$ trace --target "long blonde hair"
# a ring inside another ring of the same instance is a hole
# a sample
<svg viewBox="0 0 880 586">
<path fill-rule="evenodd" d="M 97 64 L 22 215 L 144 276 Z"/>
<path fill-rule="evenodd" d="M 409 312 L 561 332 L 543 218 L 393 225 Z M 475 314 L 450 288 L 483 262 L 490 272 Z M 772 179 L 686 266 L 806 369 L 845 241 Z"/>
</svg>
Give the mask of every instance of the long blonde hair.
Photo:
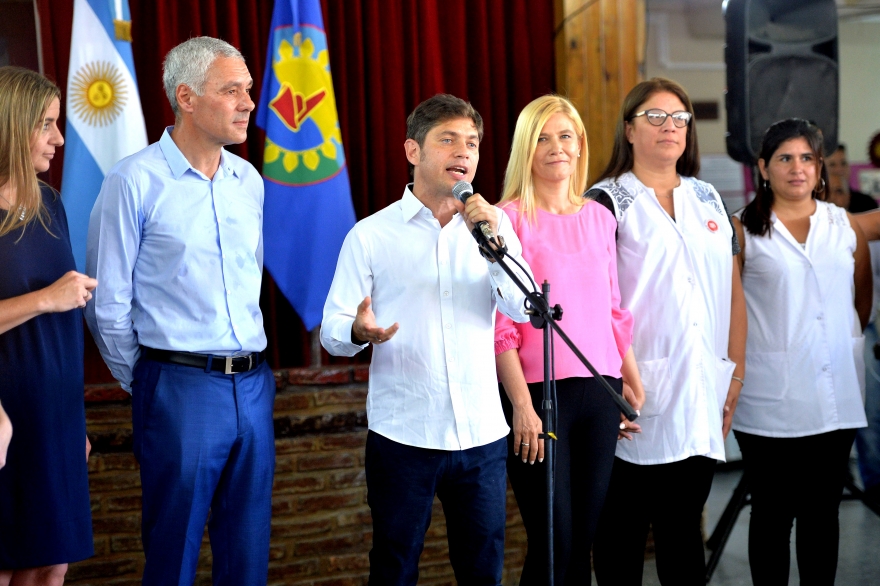
<svg viewBox="0 0 880 586">
<path fill-rule="evenodd" d="M 587 187 L 588 148 L 585 127 L 577 110 L 569 100 L 561 96 L 552 94 L 539 97 L 528 104 L 519 115 L 516 125 L 508 165 L 505 173 L 503 193 L 500 203 L 518 201 L 520 213 L 526 215 L 531 223 L 535 218 L 536 202 L 532 171 L 533 160 L 539 137 L 546 123 L 554 114 L 561 113 L 567 116 L 574 125 L 581 151 L 569 183 L 569 201 L 576 205 L 583 205 L 585 201 L 582 196 Z"/>
<path fill-rule="evenodd" d="M 37 219 L 48 232 L 49 217 L 42 200 L 39 181 L 36 175 L 31 156 L 31 144 L 48 108 L 56 97 L 60 99 L 61 92 L 55 84 L 37 72 L 20 67 L 5 66 L 0 68 L 0 187 L 8 186 L 15 195 L 15 205 L 0 222 L 0 237 L 28 224 Z"/>
</svg>

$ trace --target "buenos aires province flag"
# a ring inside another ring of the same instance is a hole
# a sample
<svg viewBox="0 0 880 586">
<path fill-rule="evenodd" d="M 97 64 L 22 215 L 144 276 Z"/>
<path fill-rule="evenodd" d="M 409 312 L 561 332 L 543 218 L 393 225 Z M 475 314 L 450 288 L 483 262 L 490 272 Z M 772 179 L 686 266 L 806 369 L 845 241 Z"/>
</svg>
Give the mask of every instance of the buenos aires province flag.
<svg viewBox="0 0 880 586">
<path fill-rule="evenodd" d="M 320 0 L 276 0 L 268 43 L 266 66 L 255 123 L 266 131 L 263 172 L 265 187 L 264 214 L 264 264 L 309 331 L 319 325 L 343 240 L 354 224 L 355 218 L 331 75 Z"/>
<path fill-rule="evenodd" d="M 135 75 L 131 43 L 131 30 L 128 0 L 75 0 L 66 106 L 65 153 L 61 192 L 68 218 L 72 248 L 78 271 L 85 272 L 86 239 L 90 214 L 105 175 L 119 160 L 148 146 L 146 131 Z"/>
</svg>

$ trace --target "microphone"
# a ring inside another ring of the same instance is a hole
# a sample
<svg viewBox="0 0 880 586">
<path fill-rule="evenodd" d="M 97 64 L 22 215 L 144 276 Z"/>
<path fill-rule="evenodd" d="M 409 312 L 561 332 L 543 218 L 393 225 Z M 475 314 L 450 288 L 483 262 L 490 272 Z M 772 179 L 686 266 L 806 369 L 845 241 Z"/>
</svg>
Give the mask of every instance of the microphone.
<svg viewBox="0 0 880 586">
<path fill-rule="evenodd" d="M 473 195 L 473 187 L 468 181 L 460 180 L 453 186 L 452 191 L 453 196 L 464 204 L 469 197 Z M 481 233 L 488 240 L 493 240 L 495 237 L 488 222 L 486 221 L 480 221 L 475 223 L 473 233 L 475 238 L 479 241 L 478 233 Z"/>
</svg>

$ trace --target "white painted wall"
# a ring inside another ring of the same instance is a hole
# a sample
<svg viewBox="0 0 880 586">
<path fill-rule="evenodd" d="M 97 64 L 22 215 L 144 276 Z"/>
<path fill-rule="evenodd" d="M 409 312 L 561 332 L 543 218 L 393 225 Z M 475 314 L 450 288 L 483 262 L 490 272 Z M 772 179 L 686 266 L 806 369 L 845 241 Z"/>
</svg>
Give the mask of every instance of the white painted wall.
<svg viewBox="0 0 880 586">
<path fill-rule="evenodd" d="M 717 122 L 700 121 L 698 127 L 701 153 L 725 153 L 726 113 L 724 109 L 724 89 L 726 85 L 723 51 L 724 39 L 717 33 L 723 20 L 720 0 L 716 11 L 701 10 L 702 27 L 694 29 L 693 18 L 689 24 L 688 14 L 696 6 L 705 7 L 706 2 L 700 1 L 690 3 L 670 0 L 648 0 L 648 32 L 645 71 L 646 77 L 663 76 L 676 80 L 686 88 L 693 101 L 713 100 L 719 102 L 720 118 Z M 840 108 L 839 140 L 847 144 L 851 162 L 868 162 L 867 146 L 871 138 L 880 131 L 880 23 L 876 20 L 862 20 L 843 19 L 839 23 Z"/>
<path fill-rule="evenodd" d="M 724 106 L 724 90 L 726 86 L 726 73 L 724 63 L 723 38 L 695 38 L 691 33 L 684 13 L 686 9 L 673 5 L 661 10 L 649 3 L 647 46 L 645 68 L 645 78 L 662 77 L 673 79 L 685 87 L 692 101 L 717 101 L 719 105 L 719 121 L 700 120 L 697 124 L 700 152 L 705 154 L 725 153 L 726 113 Z M 719 2 L 717 18 L 721 19 L 721 8 Z"/>
<path fill-rule="evenodd" d="M 839 140 L 847 145 L 848 155 L 852 162 L 868 162 L 868 144 L 872 137 L 880 131 L 880 22 L 873 21 L 865 22 L 844 21 L 839 24 L 839 51 L 841 84 L 840 93 L 840 117 Z"/>
</svg>

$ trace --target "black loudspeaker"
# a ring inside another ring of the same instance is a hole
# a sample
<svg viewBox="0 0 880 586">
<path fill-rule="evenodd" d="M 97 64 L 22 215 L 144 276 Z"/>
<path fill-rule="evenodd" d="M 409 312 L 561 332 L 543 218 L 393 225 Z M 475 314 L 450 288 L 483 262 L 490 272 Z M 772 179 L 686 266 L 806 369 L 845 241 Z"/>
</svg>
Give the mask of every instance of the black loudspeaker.
<svg viewBox="0 0 880 586">
<path fill-rule="evenodd" d="M 839 110 L 839 86 L 837 12 L 834 0 L 726 0 L 724 10 L 726 29 L 725 59 L 727 70 L 727 151 L 732 158 L 744 164 L 755 164 L 764 132 L 773 122 L 792 117 L 798 117 L 812 121 L 823 131 L 826 153 L 833 152 L 837 145 Z"/>
</svg>

